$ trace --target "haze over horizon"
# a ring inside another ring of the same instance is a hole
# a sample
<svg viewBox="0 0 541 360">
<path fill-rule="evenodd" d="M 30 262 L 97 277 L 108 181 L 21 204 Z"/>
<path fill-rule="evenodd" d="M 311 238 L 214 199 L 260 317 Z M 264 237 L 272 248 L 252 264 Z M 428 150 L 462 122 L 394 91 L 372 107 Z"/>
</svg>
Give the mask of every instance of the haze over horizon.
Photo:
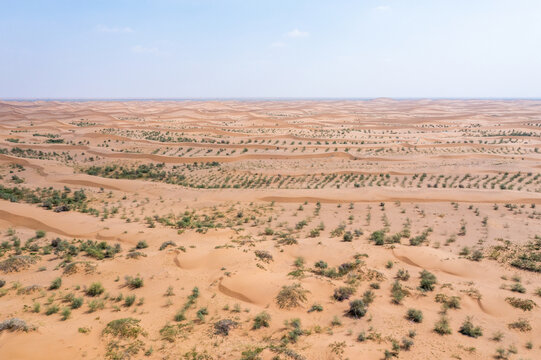
<svg viewBox="0 0 541 360">
<path fill-rule="evenodd" d="M 134 1 L 10 1 L 0 0 L 3 10 L 0 14 L 0 99 L 29 98 L 99 99 L 160 98 L 372 98 L 541 98 L 541 39 L 541 2 L 532 0 L 428 1 L 407 2 L 392 0 L 341 1 L 337 4 L 318 0 L 284 1 L 186 1 L 182 0 Z"/>
</svg>

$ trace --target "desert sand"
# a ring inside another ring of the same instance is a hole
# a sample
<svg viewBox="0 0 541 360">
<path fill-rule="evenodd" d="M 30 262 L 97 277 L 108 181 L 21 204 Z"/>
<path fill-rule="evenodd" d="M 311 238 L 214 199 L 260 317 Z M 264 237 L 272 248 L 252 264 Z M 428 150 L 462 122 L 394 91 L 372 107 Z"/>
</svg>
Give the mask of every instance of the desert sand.
<svg viewBox="0 0 541 360">
<path fill-rule="evenodd" d="M 362 101 L 0 101 L 0 359 L 541 359 L 541 100 L 401 100 L 377 99 Z"/>
</svg>

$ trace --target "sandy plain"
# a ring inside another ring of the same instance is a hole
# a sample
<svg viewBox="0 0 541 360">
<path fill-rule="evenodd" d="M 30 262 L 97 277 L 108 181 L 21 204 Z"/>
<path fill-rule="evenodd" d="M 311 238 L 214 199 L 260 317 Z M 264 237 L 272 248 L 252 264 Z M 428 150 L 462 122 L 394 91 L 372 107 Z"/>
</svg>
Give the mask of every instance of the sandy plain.
<svg viewBox="0 0 541 360">
<path fill-rule="evenodd" d="M 410 359 L 541 359 L 541 162 L 541 101 L 407 100 L 376 99 L 364 101 L 60 101 L 0 102 L 0 359 Z"/>
</svg>

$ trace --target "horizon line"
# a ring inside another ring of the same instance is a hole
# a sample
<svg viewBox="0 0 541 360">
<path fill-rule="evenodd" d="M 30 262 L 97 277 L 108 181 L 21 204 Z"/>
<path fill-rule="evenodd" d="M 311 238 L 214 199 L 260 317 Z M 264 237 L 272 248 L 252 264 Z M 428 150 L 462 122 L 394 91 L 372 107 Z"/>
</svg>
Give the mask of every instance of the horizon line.
<svg viewBox="0 0 541 360">
<path fill-rule="evenodd" d="M 378 96 L 376 97 L 128 97 L 124 98 L 120 97 L 32 97 L 20 97 L 6 98 L 0 97 L 0 101 L 69 101 L 75 102 L 78 101 L 294 101 L 298 100 L 311 101 L 331 101 L 335 100 L 350 101 L 368 101 L 381 99 L 394 100 L 489 100 L 498 101 L 521 100 L 541 100 L 541 97 L 396 97 Z"/>
</svg>

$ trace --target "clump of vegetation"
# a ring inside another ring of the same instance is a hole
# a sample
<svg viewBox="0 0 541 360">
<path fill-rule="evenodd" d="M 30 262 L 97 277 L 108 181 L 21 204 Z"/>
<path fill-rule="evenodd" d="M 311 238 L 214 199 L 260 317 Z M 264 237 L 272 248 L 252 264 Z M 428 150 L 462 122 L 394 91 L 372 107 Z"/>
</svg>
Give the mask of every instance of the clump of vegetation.
<svg viewBox="0 0 541 360">
<path fill-rule="evenodd" d="M 447 309 L 460 309 L 460 297 L 456 296 L 448 296 L 444 294 L 441 293 L 436 295 L 435 300 L 436 302 L 441 303 L 442 303 L 444 308 Z"/>
<path fill-rule="evenodd" d="M 5 330 L 10 331 L 23 331 L 27 332 L 31 330 L 35 330 L 35 327 L 28 325 L 24 320 L 17 318 L 11 318 L 0 322 L 0 332 L 1 332 Z"/>
<path fill-rule="evenodd" d="M 257 315 L 254 319 L 253 329 L 259 329 L 262 327 L 269 327 L 270 325 L 270 319 L 271 319 L 270 315 L 266 312 L 262 312 Z"/>
<path fill-rule="evenodd" d="M 346 313 L 349 316 L 358 319 L 358 318 L 362 318 L 366 313 L 367 312 L 366 305 L 364 301 L 360 299 L 356 299 L 352 301 L 349 303 L 350 306 Z"/>
<path fill-rule="evenodd" d="M 125 278 L 126 282 L 126 286 L 127 286 L 132 289 L 141 288 L 144 284 L 143 278 L 137 277 L 126 276 Z"/>
<path fill-rule="evenodd" d="M 255 253 L 256 257 L 267 263 L 274 260 L 272 254 L 270 254 L 270 252 L 263 250 L 257 250 L 253 253 Z"/>
<path fill-rule="evenodd" d="M 452 331 L 449 325 L 449 323 L 448 319 L 444 316 L 442 316 L 436 323 L 434 329 L 435 332 L 441 335 L 447 335 L 452 333 Z"/>
<path fill-rule="evenodd" d="M 431 273 L 426 270 L 422 270 L 420 274 L 420 284 L 419 288 L 423 291 L 433 291 L 434 289 L 434 285 L 436 284 L 437 280 L 435 275 Z"/>
<path fill-rule="evenodd" d="M 14 255 L 0 262 L 0 270 L 5 273 L 16 272 L 27 269 L 32 264 L 36 263 L 38 258 L 36 256 L 22 255 Z"/>
<path fill-rule="evenodd" d="M 463 323 L 459 330 L 460 333 L 467 336 L 476 338 L 482 336 L 482 329 L 478 326 L 474 326 L 472 322 L 470 317 L 468 317 Z"/>
<path fill-rule="evenodd" d="M 54 290 L 59 289 L 62 283 L 62 279 L 59 277 L 57 278 L 55 278 L 51 283 L 49 287 L 49 290 Z"/>
<path fill-rule="evenodd" d="M 295 284 L 283 286 L 282 288 L 276 297 L 276 301 L 279 307 L 284 309 L 288 309 L 297 307 L 301 305 L 301 303 L 305 302 L 307 298 L 307 294 L 310 291 L 303 289 L 300 283 L 295 283 Z"/>
<path fill-rule="evenodd" d="M 521 318 L 516 321 L 509 324 L 508 325 L 509 328 L 523 332 L 531 331 L 532 328 L 528 320 L 523 318 Z"/>
<path fill-rule="evenodd" d="M 115 337 L 122 338 L 131 338 L 135 339 L 140 335 L 144 335 L 143 329 L 140 325 L 140 320 L 129 317 L 130 318 L 123 318 L 111 321 L 105 327 L 102 332 L 103 335 L 111 335 Z"/>
<path fill-rule="evenodd" d="M 516 308 L 518 308 L 524 311 L 529 311 L 533 310 L 533 308 L 537 306 L 535 302 L 533 300 L 527 299 L 522 299 L 514 297 L 507 297 L 505 300 L 512 306 Z"/>
<path fill-rule="evenodd" d="M 399 269 L 395 277 L 398 280 L 404 281 L 408 281 L 410 277 L 408 270 L 403 269 Z"/>
<path fill-rule="evenodd" d="M 334 290 L 333 298 L 338 301 L 343 301 L 350 298 L 355 292 L 355 288 L 351 287 L 342 286 Z"/>
<path fill-rule="evenodd" d="M 408 309 L 406 317 L 407 319 L 416 323 L 421 323 L 423 319 L 423 314 L 421 310 L 411 308 L 409 309 Z"/>
<path fill-rule="evenodd" d="M 148 245 L 146 241 L 144 240 L 140 241 L 136 244 L 136 249 L 143 249 L 148 248 Z"/>
<path fill-rule="evenodd" d="M 323 311 L 323 306 L 320 304 L 316 303 L 315 305 L 314 303 L 308 311 L 309 313 L 312 312 L 316 311 L 319 312 Z"/>
<path fill-rule="evenodd" d="M 165 249 L 170 246 L 176 246 L 176 243 L 172 241 L 167 241 L 163 242 L 160 246 L 159 249 L 161 251 Z"/>
<path fill-rule="evenodd" d="M 393 283 L 393 285 L 391 289 L 391 299 L 394 304 L 401 304 L 403 299 L 410 293 L 407 290 L 403 288 L 399 281 L 398 280 Z"/>
<path fill-rule="evenodd" d="M 385 244 L 385 230 L 377 230 L 379 231 L 375 231 L 371 234 L 369 239 L 375 243 L 373 244 L 380 246 Z"/>
<path fill-rule="evenodd" d="M 90 285 L 86 291 L 86 293 L 88 296 L 92 296 L 92 297 L 101 295 L 105 290 L 101 283 L 97 282 L 95 282 Z"/>
<path fill-rule="evenodd" d="M 215 333 L 220 335 L 227 336 L 232 328 L 236 328 L 238 325 L 238 323 L 230 319 L 224 319 L 217 321 L 214 325 Z"/>
<path fill-rule="evenodd" d="M 511 261 L 511 265 L 517 268 L 534 272 L 541 272 L 541 236 L 536 235 L 534 240 L 527 244 L 513 261 Z"/>
</svg>

